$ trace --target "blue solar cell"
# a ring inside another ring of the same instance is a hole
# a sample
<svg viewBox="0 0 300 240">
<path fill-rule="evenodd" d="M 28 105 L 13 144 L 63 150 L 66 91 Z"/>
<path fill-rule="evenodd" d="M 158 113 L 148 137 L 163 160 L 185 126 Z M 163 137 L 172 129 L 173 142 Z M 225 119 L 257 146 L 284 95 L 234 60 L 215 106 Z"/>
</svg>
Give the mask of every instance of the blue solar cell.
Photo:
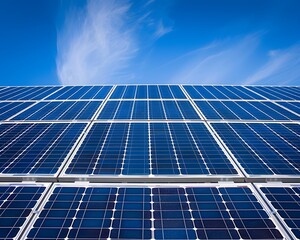
<svg viewBox="0 0 300 240">
<path fill-rule="evenodd" d="M 110 123 L 95 123 L 67 169 L 66 174 L 117 174 L 132 175 L 186 174 L 238 174 L 223 152 L 204 125 L 199 123 L 192 123 L 188 124 L 182 123 Z"/>
<path fill-rule="evenodd" d="M 281 218 L 283 220 L 294 235 L 295 239 L 300 239 L 300 204 L 299 206 L 300 198 L 299 194 L 300 192 L 300 186 L 286 187 L 281 187 L 280 185 L 276 187 L 262 187 L 260 188 L 277 212 Z"/>
<path fill-rule="evenodd" d="M 272 87 L 254 86 L 247 86 L 247 88 L 252 90 L 265 97 L 271 100 L 300 100 L 299 94 L 300 96 L 300 91 L 298 87 Z"/>
<path fill-rule="evenodd" d="M 228 124 L 214 123 L 212 125 L 217 132 L 241 165 L 248 174 L 280 174 L 295 175 L 299 174 L 300 165 L 298 160 L 299 154 L 299 137 L 294 132 L 290 131 L 287 127 L 294 124 L 273 124 L 251 123 L 247 124 L 241 123 L 232 123 Z M 296 124 L 293 126 L 299 130 L 300 126 Z"/>
<path fill-rule="evenodd" d="M 128 137 L 126 149 L 126 153 L 124 159 L 122 167 L 123 171 L 121 172 L 125 175 L 150 175 L 149 147 L 148 140 L 148 123 L 137 123 L 135 124 L 130 124 L 130 128 L 128 132 Z"/>
<path fill-rule="evenodd" d="M 58 101 L 53 102 L 40 102 L 34 105 L 25 111 L 19 114 L 12 119 L 15 120 L 60 120 L 91 119 L 98 109 L 102 102 L 100 101 L 70 101 L 66 102 Z"/>
<path fill-rule="evenodd" d="M 122 119 L 126 120 L 135 119 L 145 120 L 152 119 L 185 119 L 183 118 L 192 119 L 199 119 L 199 116 L 189 101 L 153 101 L 149 100 L 145 101 L 131 101 L 128 100 L 124 101 L 108 101 L 103 108 L 98 117 L 98 119 Z"/>
<path fill-rule="evenodd" d="M 0 172 L 4 174 L 55 174 L 82 131 L 84 130 L 85 124 L 48 124 L 1 124 L 0 127 L 1 136 L 0 143 Z"/>
<path fill-rule="evenodd" d="M 135 98 L 138 99 L 147 99 L 148 97 L 147 90 L 147 86 L 145 85 L 139 85 L 136 90 Z"/>
<path fill-rule="evenodd" d="M 26 220 L 32 212 L 32 211 L 45 189 L 45 186 L 38 186 L 6 185 L 0 185 L 0 207 L 1 205 L 0 214 L 0 239 L 14 239 L 18 235 Z"/>
<path fill-rule="evenodd" d="M 111 96 L 110 99 L 175 99 L 186 99 L 186 98 L 179 86 L 173 85 L 129 85 L 127 86 L 117 86 Z"/>
<path fill-rule="evenodd" d="M 300 102 L 278 102 L 278 105 L 279 103 L 282 107 L 283 106 L 288 109 L 298 114 L 299 116 L 300 114 Z"/>
<path fill-rule="evenodd" d="M 4 89 L 1 93 L 0 100 L 38 100 L 42 99 L 46 97 L 57 90 L 61 88 L 56 86 L 54 87 L 9 87 Z"/>
<path fill-rule="evenodd" d="M 54 100 L 54 99 L 58 100 L 71 99 L 69 100 L 84 99 L 105 99 L 107 96 L 112 87 L 113 86 L 65 86 L 63 88 L 46 98 L 48 100 Z"/>
<path fill-rule="evenodd" d="M 33 102 L 0 102 L 0 120 L 6 120 L 21 111 L 33 104 Z"/>
<path fill-rule="evenodd" d="M 196 104 L 207 119 L 225 119 L 229 120 L 233 119 L 252 120 L 296 120 L 300 119 L 300 117 L 294 114 L 271 102 L 241 101 L 195 101 Z"/>
<path fill-rule="evenodd" d="M 60 238 L 93 239 L 105 238 L 114 239 L 242 239 L 282 239 L 283 237 L 251 191 L 248 187 L 189 187 L 185 188 L 179 187 L 157 187 L 153 188 L 145 187 L 125 187 L 115 188 L 90 186 L 86 187 L 66 187 L 56 187 L 27 236 L 27 239 L 56 239 Z"/>
</svg>

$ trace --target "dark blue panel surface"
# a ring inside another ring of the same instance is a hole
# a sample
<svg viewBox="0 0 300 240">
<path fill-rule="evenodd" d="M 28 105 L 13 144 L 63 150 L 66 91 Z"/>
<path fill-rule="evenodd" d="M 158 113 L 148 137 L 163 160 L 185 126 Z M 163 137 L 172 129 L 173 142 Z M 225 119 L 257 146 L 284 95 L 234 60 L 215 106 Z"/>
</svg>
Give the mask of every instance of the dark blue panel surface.
<svg viewBox="0 0 300 240">
<path fill-rule="evenodd" d="M 27 239 L 156 239 L 265 239 L 283 239 L 283 237 L 254 195 L 248 187 L 157 187 L 153 188 L 147 187 L 98 187 L 94 186 L 82 187 L 56 187 L 38 217 L 27 236 Z"/>
<path fill-rule="evenodd" d="M 299 152 L 300 148 L 299 141 L 299 135 L 289 129 L 289 126 L 293 126 L 299 133 L 300 126 L 297 124 L 273 124 L 251 123 L 247 124 L 243 123 L 233 123 L 229 124 L 215 123 L 212 125 L 224 142 L 235 156 L 238 161 L 248 174 L 268 174 L 272 175 L 277 174 L 298 175 L 300 172 Z"/>
<path fill-rule="evenodd" d="M 253 86 L 247 86 L 247 88 L 252 90 L 263 96 L 271 100 L 300 100 L 300 88 L 298 87 L 273 87 Z"/>
<path fill-rule="evenodd" d="M 61 87 L 54 86 L 52 87 L 10 87 L 6 88 L 2 91 L 1 92 L 0 96 L 0 100 L 39 100 L 44 98 L 61 88 Z"/>
<path fill-rule="evenodd" d="M 197 113 L 189 101 L 170 101 L 166 100 L 162 101 L 155 100 L 151 101 L 137 100 L 139 101 L 124 100 L 126 101 L 108 101 L 103 108 L 99 114 L 98 119 L 121 119 L 125 120 L 136 119 L 142 120 L 155 119 L 200 119 L 199 115 Z"/>
<path fill-rule="evenodd" d="M 238 174 L 234 168 L 212 136 L 204 124 L 200 123 L 127 123 L 95 123 L 80 147 L 74 158 L 71 162 L 66 172 L 68 174 L 120 174 L 129 175 L 192 174 Z"/>
<path fill-rule="evenodd" d="M 75 142 L 85 127 L 85 124 L 45 124 L 1 124 L 0 127 L 1 136 L 0 143 L 0 172 L 6 174 L 52 174 L 56 173 L 61 164 L 69 152 Z"/>
<path fill-rule="evenodd" d="M 285 109 L 271 102 L 245 101 L 195 101 L 196 104 L 207 119 L 211 119 L 216 120 L 221 119 L 232 120 L 236 119 L 247 120 L 279 120 L 277 121 L 286 120 L 299 120 L 300 117 Z"/>
<path fill-rule="evenodd" d="M 15 239 L 20 230 L 27 218 L 32 212 L 32 211 L 45 189 L 45 187 L 41 186 L 28 186 L 0 185 L 0 239 Z"/>
<path fill-rule="evenodd" d="M 279 103 L 282 107 L 283 106 L 288 109 L 298 114 L 299 116 L 300 114 L 300 102 L 278 102 L 278 105 Z"/>
<path fill-rule="evenodd" d="M 261 189 L 276 210 L 279 215 L 291 230 L 294 235 L 297 239 L 300 239 L 300 186 L 284 187 L 279 186 L 277 187 L 261 187 Z"/>
<path fill-rule="evenodd" d="M 107 96 L 112 87 L 113 86 L 66 86 L 61 89 L 53 94 L 46 98 L 48 100 L 52 100 L 57 99 L 55 100 L 74 99 L 72 100 L 81 99 L 105 99 Z"/>
<path fill-rule="evenodd" d="M 98 109 L 102 102 L 100 101 L 68 101 L 64 102 L 60 101 L 56 101 L 54 102 L 40 102 L 31 107 L 30 108 L 14 117 L 13 120 L 74 120 L 79 119 L 83 120 L 87 119 L 91 119 Z"/>
<path fill-rule="evenodd" d="M 0 120 L 6 120 L 21 111 L 33 104 L 33 102 L 0 102 Z"/>
</svg>

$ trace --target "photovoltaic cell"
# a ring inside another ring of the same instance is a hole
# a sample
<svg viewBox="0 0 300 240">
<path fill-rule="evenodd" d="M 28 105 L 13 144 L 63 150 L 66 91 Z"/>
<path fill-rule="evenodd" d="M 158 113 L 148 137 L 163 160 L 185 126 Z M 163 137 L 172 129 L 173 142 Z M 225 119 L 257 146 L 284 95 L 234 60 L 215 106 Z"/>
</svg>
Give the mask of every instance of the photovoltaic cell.
<svg viewBox="0 0 300 240">
<path fill-rule="evenodd" d="M 189 85 L 183 85 L 184 88 L 192 99 L 246 99 L 244 100 L 253 99 L 260 100 L 265 98 L 243 87 L 239 86 L 211 86 Z"/>
<path fill-rule="evenodd" d="M 0 127 L 0 172 L 3 174 L 52 174 L 56 173 L 61 164 L 67 155 L 82 131 L 84 130 L 85 124 L 75 123 L 77 124 L 53 123 L 41 123 L 39 124 L 1 124 Z"/>
<path fill-rule="evenodd" d="M 252 90 L 265 97 L 271 100 L 300 100 L 300 88 L 298 87 L 278 87 L 258 86 L 247 86 L 247 88 Z"/>
<path fill-rule="evenodd" d="M 135 119 L 142 120 L 155 119 L 159 120 L 164 119 L 201 119 L 189 101 L 142 101 L 144 100 L 132 101 L 127 100 L 125 101 L 107 101 L 100 113 L 97 119 L 116 119 L 131 120 Z"/>
<path fill-rule="evenodd" d="M 82 99 L 105 99 L 107 96 L 112 87 L 113 86 L 66 86 L 61 89 L 48 97 L 47 96 L 47 100 L 55 100 L 53 99 L 59 100 L 63 100 L 67 99 L 71 100 Z"/>
<path fill-rule="evenodd" d="M 270 187 L 266 186 L 259 189 L 262 191 L 276 211 L 294 235 L 295 239 L 300 239 L 300 186 L 295 186 L 287 187 L 276 186 Z"/>
<path fill-rule="evenodd" d="M 276 120 L 280 121 L 285 120 L 300 120 L 300 117 L 285 109 L 271 102 L 241 101 L 195 101 L 196 104 L 207 119 L 213 119 L 211 120 L 220 119 L 233 120 L 237 119 L 242 120 Z"/>
<path fill-rule="evenodd" d="M 0 100 L 41 100 L 62 87 L 54 86 L 52 87 L 10 87 L 6 88 L 2 91 L 1 92 L 0 96 Z"/>
<path fill-rule="evenodd" d="M 23 110 L 33 104 L 33 102 L 0 102 L 0 120 L 6 120 L 11 117 L 18 113 L 19 111 Z"/>
<path fill-rule="evenodd" d="M 178 85 L 130 85 L 124 86 L 126 85 L 121 85 L 116 87 L 110 98 L 111 99 L 186 99 L 186 98 L 184 94 Z"/>
<path fill-rule="evenodd" d="M 139 187 L 99 187 L 95 186 L 81 187 L 57 186 L 40 212 L 26 239 L 282 239 L 284 238 L 252 192 L 248 187 Z"/>
<path fill-rule="evenodd" d="M 80 120 L 91 119 L 98 109 L 102 102 L 100 101 L 54 101 L 52 102 L 40 102 L 34 105 L 25 111 L 19 114 L 12 119 L 14 120 L 76 120 Z"/>
<path fill-rule="evenodd" d="M 94 123 L 91 129 L 72 160 L 65 174 L 112 174 L 135 175 L 188 174 L 238 174 L 204 124 L 200 123 L 191 123 L 187 124 L 183 123 Z"/>
<path fill-rule="evenodd" d="M 22 228 L 26 220 L 32 212 L 35 206 L 45 189 L 45 186 L 33 186 L 5 184 L 0 184 L 0 239 L 14 239 L 19 233 Z"/>
<path fill-rule="evenodd" d="M 283 106 L 288 109 L 298 114 L 299 116 L 300 114 L 300 102 L 278 102 L 278 105 L 279 103 L 282 107 Z"/>
<path fill-rule="evenodd" d="M 299 139 L 300 125 L 296 124 L 278 124 L 272 123 L 268 124 L 256 123 L 212 123 L 212 125 L 224 142 L 235 156 L 237 160 L 248 174 L 269 175 L 299 175 L 300 169 L 299 154 L 300 148 Z"/>
</svg>

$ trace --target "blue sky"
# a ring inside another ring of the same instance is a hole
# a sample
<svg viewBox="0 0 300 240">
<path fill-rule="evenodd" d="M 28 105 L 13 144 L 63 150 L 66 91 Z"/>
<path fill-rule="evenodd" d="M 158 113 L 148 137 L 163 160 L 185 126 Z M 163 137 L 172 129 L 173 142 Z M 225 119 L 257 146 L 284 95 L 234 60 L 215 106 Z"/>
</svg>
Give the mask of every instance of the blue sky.
<svg viewBox="0 0 300 240">
<path fill-rule="evenodd" d="M 0 29 L 1 33 L 0 44 L 0 85 L 98 84 L 139 83 L 243 84 L 300 85 L 300 1 L 296 0 L 205 0 L 147 0 L 143 1 L 111 0 L 70 1 L 66 0 L 0 0 Z"/>
</svg>

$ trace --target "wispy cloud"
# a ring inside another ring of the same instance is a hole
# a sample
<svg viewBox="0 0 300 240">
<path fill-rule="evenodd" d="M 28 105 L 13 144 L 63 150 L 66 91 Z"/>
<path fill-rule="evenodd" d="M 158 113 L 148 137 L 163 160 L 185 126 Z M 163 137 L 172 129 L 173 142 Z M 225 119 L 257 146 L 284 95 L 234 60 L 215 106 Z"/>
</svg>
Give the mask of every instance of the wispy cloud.
<svg viewBox="0 0 300 240">
<path fill-rule="evenodd" d="M 166 27 L 160 18 L 152 18 L 148 10 L 153 1 L 146 2 L 146 4 L 133 7 L 133 2 L 122 0 L 88 0 L 84 10 L 73 9 L 67 14 L 65 23 L 62 29 L 58 32 L 57 47 L 57 74 L 62 84 L 91 84 L 128 82 L 134 77 L 134 73 L 128 70 L 132 62 L 133 58 L 137 56 L 141 47 L 139 39 L 138 32 L 146 22 L 151 20 L 156 27 L 153 29 L 147 29 L 150 33 L 152 41 L 156 40 L 172 30 L 170 27 Z"/>
<path fill-rule="evenodd" d="M 208 45 L 185 54 L 172 61 L 172 65 L 182 66 L 175 68 L 180 70 L 174 74 L 171 81 L 175 83 L 193 83 L 202 84 L 225 83 L 232 83 L 239 78 L 239 82 L 241 82 L 242 73 L 244 74 L 246 68 L 248 68 L 253 59 L 253 53 L 259 44 L 261 33 L 257 33 L 238 39 L 228 39 L 221 41 L 215 41 Z"/>
<path fill-rule="evenodd" d="M 269 60 L 260 68 L 255 72 L 248 78 L 246 79 L 245 84 L 281 84 L 285 85 L 292 84 L 298 84 L 299 86 L 300 80 L 300 45 L 295 45 L 283 50 L 273 50 L 269 52 Z"/>
</svg>

